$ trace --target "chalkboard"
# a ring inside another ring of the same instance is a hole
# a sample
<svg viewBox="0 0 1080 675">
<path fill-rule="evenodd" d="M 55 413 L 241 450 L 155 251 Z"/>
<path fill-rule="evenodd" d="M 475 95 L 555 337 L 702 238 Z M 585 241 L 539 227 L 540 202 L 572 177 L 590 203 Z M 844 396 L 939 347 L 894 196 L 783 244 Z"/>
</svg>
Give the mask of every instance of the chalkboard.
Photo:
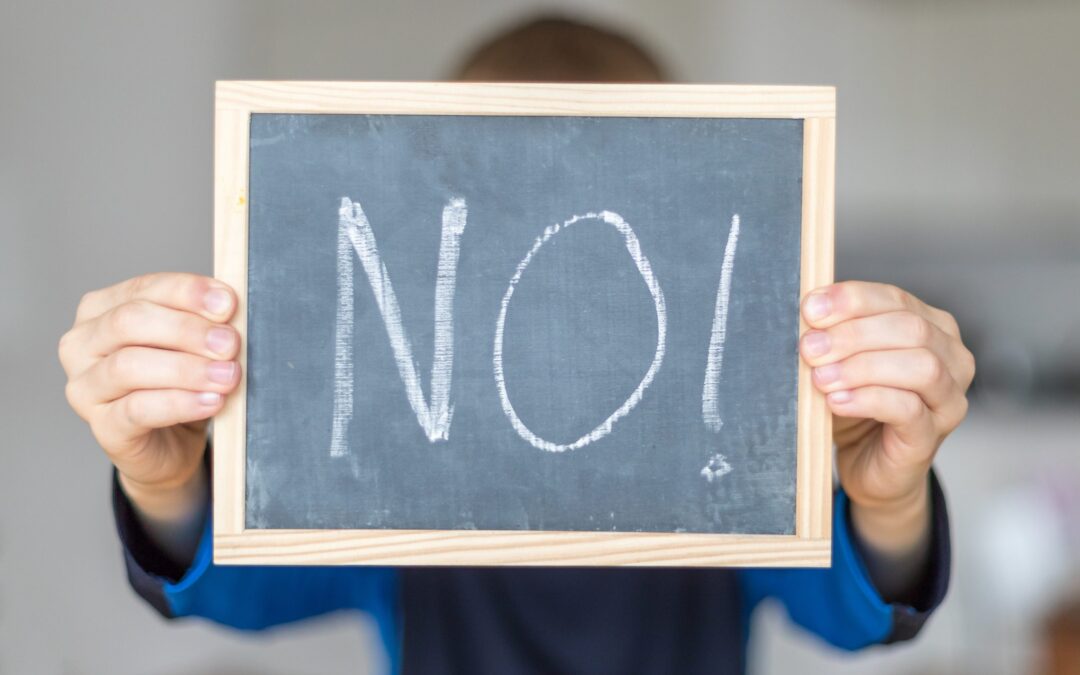
<svg viewBox="0 0 1080 675">
<path fill-rule="evenodd" d="M 654 543 L 630 563 L 683 564 L 660 555 L 674 543 L 821 542 L 799 528 L 800 469 L 800 417 L 799 304 L 806 274 L 807 116 L 675 114 L 679 91 L 637 95 L 673 107 L 650 114 L 556 113 L 514 107 L 513 114 L 495 114 L 462 89 L 459 101 L 473 111 L 281 110 L 245 109 L 243 134 L 228 147 L 246 142 L 246 188 L 226 204 L 245 211 L 243 331 L 246 347 L 243 422 L 228 480 L 241 488 L 234 515 L 239 536 L 302 532 L 314 537 L 345 533 L 453 537 L 449 554 L 439 537 L 390 554 L 383 538 L 358 539 L 345 560 L 328 549 L 313 562 L 502 563 L 548 564 L 552 554 L 508 558 L 499 535 L 596 536 L 594 564 L 606 564 L 604 536 L 652 536 Z M 449 85 L 428 85 L 429 101 L 446 94 Z"/>
</svg>

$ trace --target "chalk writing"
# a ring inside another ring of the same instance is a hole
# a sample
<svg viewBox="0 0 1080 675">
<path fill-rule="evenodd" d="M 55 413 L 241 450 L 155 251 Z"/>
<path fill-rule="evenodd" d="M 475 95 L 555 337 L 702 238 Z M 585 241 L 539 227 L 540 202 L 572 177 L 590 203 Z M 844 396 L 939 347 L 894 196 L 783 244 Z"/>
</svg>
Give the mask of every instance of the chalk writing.
<svg viewBox="0 0 1080 675">
<path fill-rule="evenodd" d="M 648 260 L 642 252 L 637 238 L 629 224 L 618 214 L 608 211 L 574 216 L 562 223 L 548 226 L 519 264 L 503 297 L 496 326 L 494 348 L 494 372 L 503 411 L 519 435 L 536 448 L 550 452 L 560 452 L 577 449 L 597 440 L 610 433 L 615 423 L 630 412 L 639 402 L 661 367 L 665 351 L 667 322 L 664 296 Z M 507 310 L 515 289 L 529 263 L 543 245 L 561 231 L 577 223 L 599 221 L 615 228 L 623 237 L 626 248 L 645 282 L 654 302 L 657 321 L 657 344 L 651 364 L 638 385 L 624 403 L 595 428 L 571 443 L 559 444 L 540 438 L 524 424 L 513 407 L 507 392 L 504 374 L 503 353 L 504 330 Z"/>
<path fill-rule="evenodd" d="M 408 401 L 430 443 L 448 440 L 453 409 L 450 400 L 453 359 L 453 304 L 461 237 L 466 226 L 467 210 L 465 201 L 459 198 L 451 199 L 442 213 L 442 233 L 436 282 L 434 315 L 435 327 L 430 404 L 424 397 L 411 344 L 404 330 L 400 308 L 387 269 L 379 254 L 373 232 L 360 203 L 343 196 L 339 212 L 338 265 L 338 309 L 335 344 L 335 392 L 331 449 L 332 457 L 346 454 L 346 435 L 352 412 L 352 261 L 343 264 L 342 258 L 350 255 L 342 245 L 341 232 L 345 233 L 364 269 L 389 338 L 400 377 L 405 387 Z"/>
</svg>

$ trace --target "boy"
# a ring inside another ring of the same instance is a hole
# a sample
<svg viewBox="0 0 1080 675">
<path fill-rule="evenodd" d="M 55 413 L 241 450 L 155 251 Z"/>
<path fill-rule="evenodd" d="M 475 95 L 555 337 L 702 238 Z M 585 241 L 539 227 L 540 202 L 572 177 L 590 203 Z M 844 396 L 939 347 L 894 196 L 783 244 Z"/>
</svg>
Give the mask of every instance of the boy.
<svg viewBox="0 0 1080 675">
<path fill-rule="evenodd" d="M 912 637 L 943 598 L 948 583 L 950 552 L 945 502 L 930 467 L 938 446 L 965 416 L 974 363 L 951 316 L 893 287 L 863 282 L 838 283 L 810 293 L 801 308 L 811 329 L 800 338 L 800 351 L 834 414 L 840 489 L 836 501 L 831 570 L 352 568 L 215 567 L 210 561 L 206 424 L 239 382 L 239 336 L 226 324 L 237 306 L 233 291 L 214 279 L 186 274 L 155 274 L 87 294 L 79 305 L 74 326 L 61 340 L 59 354 L 68 376 L 67 395 L 115 466 L 114 507 L 132 586 L 165 617 L 198 615 L 241 629 L 258 629 L 346 607 L 373 614 L 395 670 L 420 673 L 742 673 L 749 615 L 761 598 L 779 597 L 794 620 L 834 644 L 849 649 Z M 660 81 L 663 71 L 639 46 L 610 32 L 563 20 L 534 21 L 487 44 L 467 60 L 460 80 Z"/>
</svg>

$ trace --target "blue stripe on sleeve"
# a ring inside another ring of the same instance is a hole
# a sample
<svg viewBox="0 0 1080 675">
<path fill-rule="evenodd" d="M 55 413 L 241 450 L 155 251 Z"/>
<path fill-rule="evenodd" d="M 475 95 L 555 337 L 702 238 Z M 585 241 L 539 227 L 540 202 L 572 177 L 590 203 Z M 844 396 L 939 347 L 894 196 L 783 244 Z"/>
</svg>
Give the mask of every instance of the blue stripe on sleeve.
<svg viewBox="0 0 1080 675">
<path fill-rule="evenodd" d="M 174 616 L 199 616 L 239 630 L 258 630 L 334 611 L 352 609 L 368 613 L 375 621 L 395 673 L 397 669 L 399 650 L 398 574 L 393 568 L 369 567 L 221 566 L 212 563 L 212 525 L 209 518 L 195 558 L 186 574 L 177 581 L 164 583 L 164 594 Z"/>
<path fill-rule="evenodd" d="M 852 650 L 884 641 L 893 628 L 893 607 L 884 601 L 875 589 L 863 564 L 853 546 L 847 518 L 848 502 L 846 495 L 840 490 L 835 497 L 833 523 L 832 567 L 824 569 L 749 569 L 740 571 L 746 619 L 761 600 L 772 596 L 782 602 L 793 621 L 837 647 Z"/>
</svg>

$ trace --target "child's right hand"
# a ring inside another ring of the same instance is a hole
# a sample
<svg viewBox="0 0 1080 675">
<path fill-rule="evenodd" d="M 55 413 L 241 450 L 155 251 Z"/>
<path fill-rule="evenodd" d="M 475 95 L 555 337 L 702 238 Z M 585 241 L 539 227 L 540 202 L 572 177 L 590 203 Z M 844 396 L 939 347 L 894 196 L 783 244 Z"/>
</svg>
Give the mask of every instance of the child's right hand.
<svg viewBox="0 0 1080 675">
<path fill-rule="evenodd" d="M 241 377 L 236 359 L 240 343 L 237 332 L 226 323 L 236 310 L 236 295 L 227 285 L 211 278 L 185 273 L 162 273 L 138 277 L 84 295 L 78 307 L 73 327 L 59 341 L 59 358 L 68 377 L 66 396 L 73 409 L 88 423 L 96 439 L 119 472 L 122 485 L 133 501 L 149 504 L 167 494 L 205 495 L 205 478 L 200 468 L 206 441 L 207 420 L 222 409 L 224 396 L 235 389 Z M 167 511 L 191 509 L 192 504 L 171 504 Z M 199 491 L 190 489 L 198 481 Z"/>
</svg>

